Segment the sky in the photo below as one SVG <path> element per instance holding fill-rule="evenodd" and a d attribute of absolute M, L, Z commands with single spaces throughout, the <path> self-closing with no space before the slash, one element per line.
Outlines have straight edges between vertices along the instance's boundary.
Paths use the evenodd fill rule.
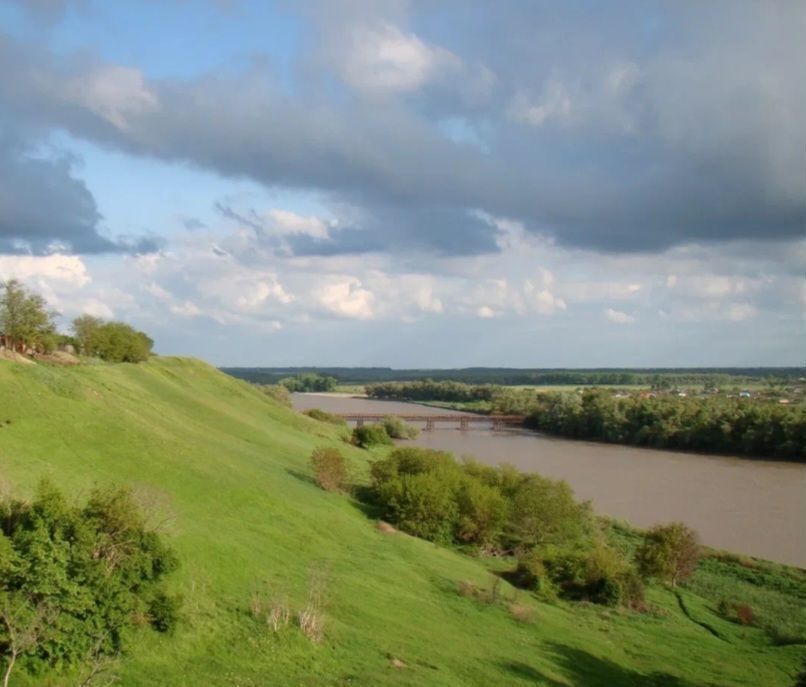
<path fill-rule="evenodd" d="M 157 353 L 198 356 L 220 366 L 381 365 L 396 367 L 518 366 L 523 367 L 787 366 L 806 363 L 806 4 L 793 0 L 555 1 L 488 0 L 262 0 L 0 0 L 0 279 L 18 278 L 53 304 L 63 330 L 80 313 L 126 321 L 152 335 Z"/>

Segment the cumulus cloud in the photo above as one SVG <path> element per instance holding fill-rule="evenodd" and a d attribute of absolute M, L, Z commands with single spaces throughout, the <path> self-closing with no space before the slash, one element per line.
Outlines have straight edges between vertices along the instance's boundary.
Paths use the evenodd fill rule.
<path fill-rule="evenodd" d="M 380 23 L 374 26 L 360 25 L 348 26 L 339 36 L 340 48 L 334 51 L 339 71 L 344 79 L 351 87 L 369 94 L 386 94 L 417 90 L 442 72 L 457 69 L 461 63 L 458 57 L 445 49 L 427 44 L 414 33 L 405 32 L 390 23 Z"/>
<path fill-rule="evenodd" d="M 347 226 L 324 242 L 300 234 L 296 251 L 311 253 L 356 250 L 361 242 L 383 250 L 495 251 L 494 235 L 467 219 L 475 209 L 520 221 L 527 231 L 551 234 L 562 244 L 607 251 L 656 250 L 689 242 L 744 238 L 791 239 L 800 236 L 806 217 L 806 197 L 801 180 L 806 88 L 799 74 L 806 9 L 795 3 L 722 3 L 637 6 L 623 25 L 605 16 L 595 40 L 583 30 L 578 8 L 570 5 L 549 17 L 539 5 L 507 2 L 481 13 L 457 12 L 453 49 L 439 47 L 408 28 L 418 20 L 417 7 L 386 3 L 362 19 L 362 10 L 349 13 L 330 65 L 357 89 L 390 93 L 383 101 L 330 97 L 326 88 L 306 97 L 289 94 L 258 64 L 239 74 L 230 72 L 177 80 L 146 79 L 135 65 L 109 64 L 85 58 L 57 59 L 46 52 L 26 50 L 4 38 L 0 54 L 0 101 L 7 110 L 45 127 L 63 127 L 75 135 L 132 153 L 196 165 L 227 176 L 251 178 L 264 185 L 322 190 L 373 215 L 388 214 L 394 220 L 375 222 L 368 237 Z M 495 87 L 473 105 L 451 96 L 453 84 L 469 78 L 436 78 L 471 63 L 483 66 Z M 478 122 L 491 130 L 483 149 L 451 140 L 440 127 L 447 115 L 473 129 Z M 647 49 L 635 24 L 677 28 L 670 38 Z M 475 35 L 470 16 L 483 17 L 483 34 Z"/>
<path fill-rule="evenodd" d="M 342 317 L 358 319 L 369 319 L 373 317 L 373 304 L 374 296 L 372 292 L 363 287 L 359 279 L 348 277 L 328 284 L 320 288 L 317 293 L 318 302 L 328 311 Z"/>
<path fill-rule="evenodd" d="M 604 312 L 607 319 L 611 322 L 618 324 L 630 324 L 635 322 L 635 317 L 621 311 L 610 308 L 606 308 Z"/>

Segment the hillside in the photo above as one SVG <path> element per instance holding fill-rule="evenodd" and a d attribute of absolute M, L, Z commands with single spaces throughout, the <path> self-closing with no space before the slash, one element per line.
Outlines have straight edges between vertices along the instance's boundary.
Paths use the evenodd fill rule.
<path fill-rule="evenodd" d="M 489 606 L 457 594 L 457 585 L 465 579 L 489 588 L 490 574 L 481 562 L 405 535 L 380 533 L 355 501 L 319 490 L 311 481 L 307 458 L 316 445 L 342 445 L 331 428 L 281 407 L 246 384 L 193 359 L 157 358 L 145 364 L 60 367 L 0 362 L 0 481 L 17 492 L 29 493 L 41 477 L 49 476 L 71 494 L 95 484 L 129 484 L 169 518 L 166 531 L 182 562 L 171 583 L 184 597 L 182 624 L 173 637 L 144 632 L 136 637 L 120 673 L 122 685 L 454 685 L 577 685 L 604 686 L 790 685 L 803 657 L 803 645 L 773 646 L 763 630 L 735 625 L 719 618 L 705 600 L 683 591 L 690 618 L 683 614 L 673 593 L 653 587 L 648 598 L 665 612 L 650 615 L 588 606 L 538 604 L 522 593 L 521 600 L 536 607 L 535 624 L 517 623 L 502 606 Z M 304 600 L 311 571 L 327 570 L 325 640 L 316 646 L 293 627 L 276 636 L 250 616 L 250 600 L 256 592 Z M 11 684 L 62 685 L 58 678 L 30 678 L 19 672 Z M 365 467 L 368 453 L 344 447 L 359 472 Z"/>

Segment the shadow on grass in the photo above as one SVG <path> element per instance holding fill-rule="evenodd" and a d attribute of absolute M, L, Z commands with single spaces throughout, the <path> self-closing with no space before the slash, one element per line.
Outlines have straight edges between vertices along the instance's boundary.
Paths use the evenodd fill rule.
<path fill-rule="evenodd" d="M 648 674 L 640 673 L 620 665 L 606 658 L 598 657 L 576 648 L 554 643 L 550 647 L 565 672 L 570 676 L 574 685 L 589 687 L 706 687 L 706 683 L 694 683 L 679 677 L 656 671 Z"/>
<path fill-rule="evenodd" d="M 607 658 L 597 657 L 582 650 L 551 642 L 549 648 L 559 668 L 568 677 L 566 682 L 559 681 L 546 675 L 533 666 L 521 662 L 507 661 L 500 663 L 501 668 L 507 671 L 515 678 L 550 687 L 705 687 L 710 683 L 699 682 L 695 683 L 666 673 L 658 672 L 643 674 L 617 664 Z"/>
<path fill-rule="evenodd" d="M 310 485 L 317 486 L 315 479 L 311 475 L 298 471 L 290 469 L 285 470 L 289 475 L 302 482 Z"/>

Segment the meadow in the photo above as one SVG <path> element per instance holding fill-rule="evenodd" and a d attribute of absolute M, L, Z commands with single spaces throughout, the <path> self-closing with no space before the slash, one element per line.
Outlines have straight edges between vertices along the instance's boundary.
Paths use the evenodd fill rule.
<path fill-rule="evenodd" d="M 117 670 L 122 685 L 228 685 L 242 687 L 269 685 L 506 685 L 662 687 L 792 685 L 806 653 L 803 621 L 806 597 L 803 571 L 733 559 L 707 561 L 686 588 L 675 591 L 656 585 L 648 590 L 649 613 L 566 602 L 547 604 L 496 579 L 503 561 L 471 556 L 396 532 L 382 531 L 361 503 L 345 495 L 324 492 L 313 483 L 308 456 L 318 446 L 338 446 L 347 456 L 356 481 L 365 480 L 372 453 L 345 445 L 337 427 L 305 417 L 275 402 L 255 388 L 194 359 L 155 358 L 144 364 L 105 364 L 64 367 L 0 362 L 0 479 L 5 490 L 27 496 L 44 476 L 77 498 L 95 485 L 128 485 L 155 514 L 181 563 L 168 582 L 184 599 L 179 623 L 173 635 L 136 631 Z M 321 641 L 312 641 L 292 622 L 275 633 L 255 607 L 282 599 L 295 610 L 307 604 L 314 583 L 323 624 Z M 757 606 L 758 624 L 743 625 L 719 614 L 720 601 L 734 598 Z M 31 676 L 19 671 L 10 684 L 54 687 L 75 684 L 71 676 L 57 673 Z M 459 593 L 467 583 L 531 610 L 517 619 L 503 603 Z"/>

